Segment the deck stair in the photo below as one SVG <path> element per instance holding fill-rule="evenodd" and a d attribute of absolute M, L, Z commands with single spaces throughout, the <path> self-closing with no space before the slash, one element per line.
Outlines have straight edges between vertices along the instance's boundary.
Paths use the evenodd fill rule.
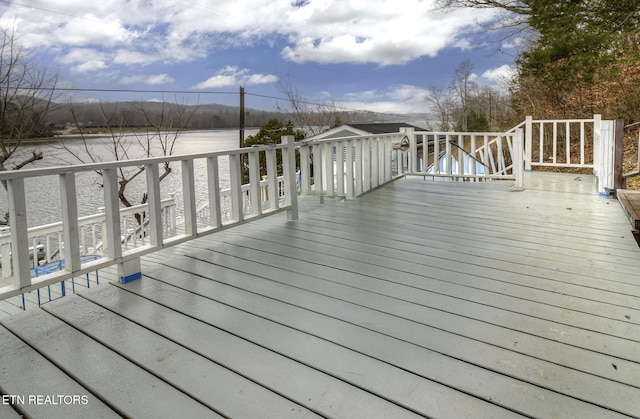
<path fill-rule="evenodd" d="M 621 205 L 633 228 L 633 233 L 640 246 L 640 191 L 634 190 L 621 189 L 617 191 L 617 198 Z"/>

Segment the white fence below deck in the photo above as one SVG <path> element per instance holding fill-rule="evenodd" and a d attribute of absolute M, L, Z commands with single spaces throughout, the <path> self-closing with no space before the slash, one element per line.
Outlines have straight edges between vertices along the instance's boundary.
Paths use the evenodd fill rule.
<path fill-rule="evenodd" d="M 10 284 L 0 288 L 0 300 L 72 278 L 112 265 L 117 265 L 121 280 L 126 281 L 140 276 L 140 256 L 252 219 L 285 211 L 290 219 L 297 219 L 297 204 L 295 146 L 292 136 L 284 136 L 282 145 L 264 146 L 201 154 L 61 167 L 1 172 L 0 180 L 7 183 L 10 220 L 10 244 L 1 245 L 3 278 Z M 27 209 L 25 195 L 25 179 L 59 175 L 62 206 L 61 223 L 33 229 L 27 228 Z M 77 217 L 76 175 L 80 173 L 101 171 L 104 194 L 104 214 L 82 218 Z M 184 232 L 172 235 L 169 231 L 175 228 L 175 203 L 160 200 L 159 166 L 167 162 L 181 164 Z M 145 167 L 148 203 L 140 207 L 120 208 L 118 197 L 118 170 L 127 167 Z M 48 234 L 55 234 L 60 259 L 64 259 L 63 270 L 32 278 L 32 267 L 39 259 L 38 249 L 48 246 L 33 239 L 40 236 L 46 244 Z M 204 227 L 198 217 L 203 215 L 196 203 L 194 160 L 205 159 L 207 170 L 207 217 Z M 230 188 L 223 190 L 220 183 L 219 161 L 223 158 L 228 159 L 230 171 Z M 90 249 L 101 250 L 101 257 L 94 261 L 84 262 L 82 257 Z M 260 173 L 260 160 L 266 161 L 266 176 Z M 248 173 L 248 183 L 243 185 L 243 166 Z M 281 149 L 281 159 L 276 153 Z M 127 218 L 136 222 L 126 223 Z M 282 173 L 278 174 L 279 165 Z"/>

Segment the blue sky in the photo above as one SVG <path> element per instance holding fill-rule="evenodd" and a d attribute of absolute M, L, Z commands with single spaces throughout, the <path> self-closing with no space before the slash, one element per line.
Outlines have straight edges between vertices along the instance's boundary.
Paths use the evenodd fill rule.
<path fill-rule="evenodd" d="M 429 108 L 423 96 L 435 85 L 448 86 L 457 65 L 468 59 L 473 63 L 476 80 L 480 85 L 502 85 L 513 65 L 515 50 L 508 45 L 497 46 L 488 42 L 492 34 L 485 28 L 498 17 L 493 11 L 461 9 L 445 12 L 437 9 L 433 0 L 103 0 L 88 2 L 84 0 L 0 0 L 0 26 L 14 29 L 23 48 L 32 53 L 31 59 L 59 74 L 60 86 L 77 89 L 188 91 L 194 94 L 180 95 L 180 101 L 237 105 L 239 85 L 245 86 L 247 107 L 272 110 L 279 101 L 261 96 L 283 97 L 277 86 L 278 80 L 287 80 L 305 100 L 312 102 L 331 102 L 345 108 L 383 112 L 426 112 Z M 71 92 L 72 100 L 175 100 L 175 93 Z"/>

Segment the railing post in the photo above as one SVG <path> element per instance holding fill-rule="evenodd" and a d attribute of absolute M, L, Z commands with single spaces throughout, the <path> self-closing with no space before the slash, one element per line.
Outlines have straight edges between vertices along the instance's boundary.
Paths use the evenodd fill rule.
<path fill-rule="evenodd" d="M 512 190 L 516 191 L 520 191 L 524 190 L 524 155 L 523 157 L 524 150 L 523 146 L 524 138 L 524 133 L 522 128 L 517 128 L 513 141 L 513 154 L 512 158 L 513 170 L 515 178 L 515 184 Z"/>
<path fill-rule="evenodd" d="M 286 135 L 288 136 L 282 136 L 282 143 L 288 146 L 283 150 L 282 157 L 283 171 L 286 191 L 285 194 L 285 205 L 289 205 L 291 207 L 287 211 L 287 219 L 291 221 L 298 219 L 298 204 L 296 182 L 295 140 L 294 136 Z"/>
<path fill-rule="evenodd" d="M 524 169 L 529 171 L 532 170 L 531 159 L 532 161 L 532 149 L 533 127 L 533 120 L 532 116 L 527 116 L 525 122 L 524 147 L 524 157 L 525 165 Z"/>
<path fill-rule="evenodd" d="M 24 179 L 20 178 L 7 180 L 7 187 L 9 206 L 9 210 L 11 233 L 11 241 L 14 282 L 15 286 L 21 289 L 30 285 L 31 279 L 29 261 L 29 250 L 27 221 Z"/>

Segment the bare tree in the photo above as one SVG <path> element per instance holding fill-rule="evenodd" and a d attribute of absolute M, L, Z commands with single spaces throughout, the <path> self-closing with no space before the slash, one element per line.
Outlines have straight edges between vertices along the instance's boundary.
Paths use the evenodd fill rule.
<path fill-rule="evenodd" d="M 427 124 L 431 127 L 439 131 L 448 131 L 452 129 L 452 114 L 454 110 L 454 105 L 449 92 L 444 86 L 438 85 L 434 85 L 428 89 L 429 92 L 425 98 L 426 101 L 431 104 L 432 112 L 436 115 L 437 121 L 437 126 L 433 127 L 429 120 L 427 120 Z"/>
<path fill-rule="evenodd" d="M 25 139 L 50 136 L 51 132 L 46 125 L 45 119 L 52 103 L 54 93 L 57 82 L 57 75 L 52 75 L 32 62 L 29 53 L 19 46 L 15 29 L 0 28 L 0 171 L 11 169 L 16 170 L 43 158 L 41 151 L 34 151 L 25 156 L 19 155 L 20 146 Z"/>
<path fill-rule="evenodd" d="M 72 104 L 70 104 L 75 123 L 80 129 L 81 148 L 71 147 L 62 139 L 57 144 L 71 157 L 71 161 L 82 164 L 102 162 L 106 153 L 108 159 L 116 161 L 172 155 L 175 151 L 176 142 L 187 126 L 197 107 L 188 107 L 183 104 L 169 104 L 164 101 L 158 104 L 154 103 L 155 109 L 149 109 L 149 104 L 140 103 L 132 105 L 131 109 L 122 112 L 118 104 L 108 107 L 105 103 L 100 103 L 101 119 L 98 124 L 107 131 L 105 136 L 98 138 L 88 136 L 81 128 L 83 124 L 77 117 Z M 136 201 L 141 204 L 146 203 L 148 196 L 146 192 L 134 197 L 127 187 L 145 172 L 145 166 L 121 168 L 118 170 L 119 200 L 126 207 L 132 206 Z M 133 129 L 126 123 L 133 118 L 139 118 L 144 123 L 144 130 Z M 173 171 L 169 161 L 162 164 L 160 182 Z M 97 171 L 98 176 L 102 176 L 101 171 Z"/>
<path fill-rule="evenodd" d="M 456 97 L 459 103 L 460 115 L 458 123 L 460 131 L 467 131 L 469 126 L 470 102 L 473 92 L 478 88 L 473 78 L 473 63 L 469 60 L 465 60 L 455 68 L 453 79 L 450 86 L 451 91 Z"/>
<path fill-rule="evenodd" d="M 324 131 L 340 119 L 338 108 L 340 107 L 332 100 L 328 103 L 313 103 L 307 98 L 302 95 L 294 86 L 290 78 L 279 78 L 277 85 L 278 90 L 285 95 L 288 101 L 286 105 L 277 104 L 277 111 L 290 114 L 295 125 L 304 131 L 306 135 L 316 135 Z"/>

